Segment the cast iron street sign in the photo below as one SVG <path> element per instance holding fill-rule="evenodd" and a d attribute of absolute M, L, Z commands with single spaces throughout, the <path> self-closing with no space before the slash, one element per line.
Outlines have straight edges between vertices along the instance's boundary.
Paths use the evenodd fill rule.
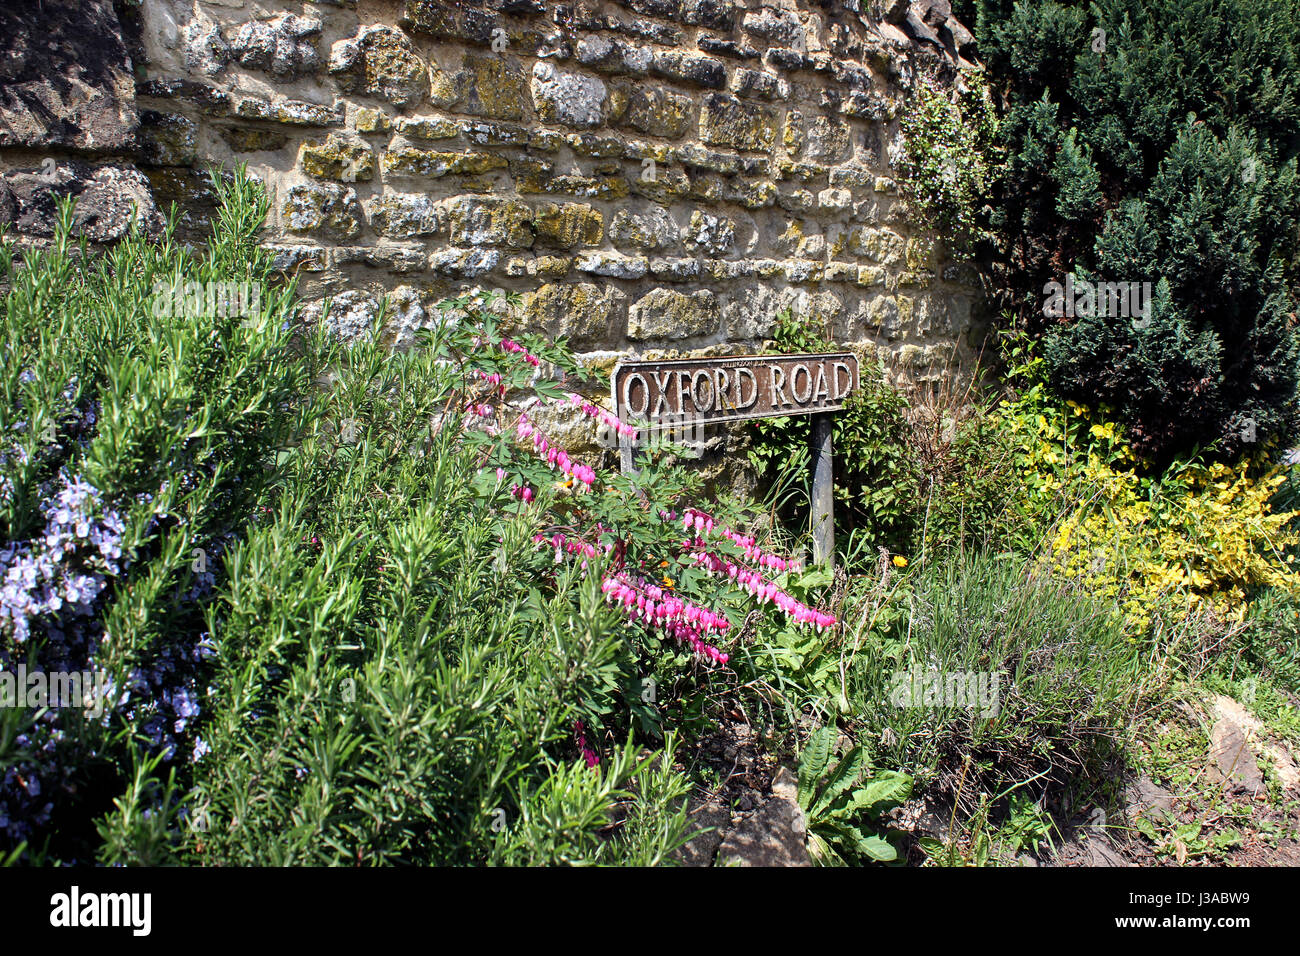
<path fill-rule="evenodd" d="M 748 356 L 619 363 L 612 372 L 612 396 L 616 415 L 625 422 L 652 430 L 664 425 L 709 424 L 767 417 L 811 415 L 810 444 L 812 476 L 812 529 L 814 560 L 833 562 L 833 506 L 832 431 L 833 414 L 859 386 L 859 362 L 852 352 L 811 354 Z M 633 469 L 635 451 L 628 439 L 621 439 L 622 466 L 625 471 Z"/>

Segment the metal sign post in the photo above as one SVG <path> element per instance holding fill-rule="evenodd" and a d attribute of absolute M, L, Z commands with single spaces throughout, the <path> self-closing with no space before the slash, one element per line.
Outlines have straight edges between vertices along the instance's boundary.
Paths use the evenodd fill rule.
<path fill-rule="evenodd" d="M 630 423 L 645 422 L 655 429 L 667 422 L 709 424 L 769 417 L 811 415 L 812 523 L 814 561 L 834 564 L 832 427 L 834 412 L 843 408 L 848 396 L 859 387 L 859 363 L 853 352 L 749 356 L 620 363 L 613 370 L 611 387 L 614 409 L 619 418 Z M 635 470 L 635 448 L 630 438 L 619 437 L 620 463 L 624 474 Z"/>

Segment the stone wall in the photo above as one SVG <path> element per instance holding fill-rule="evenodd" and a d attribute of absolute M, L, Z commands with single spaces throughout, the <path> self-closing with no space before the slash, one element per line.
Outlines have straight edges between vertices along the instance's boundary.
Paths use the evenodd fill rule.
<path fill-rule="evenodd" d="M 134 203 L 153 228 L 171 201 L 182 204 L 182 236 L 201 236 L 213 201 L 202 172 L 209 163 L 245 163 L 266 183 L 274 204 L 266 241 L 309 302 L 334 297 L 333 322 L 347 335 L 368 323 L 380 295 L 390 293 L 393 340 L 406 341 L 438 298 L 475 286 L 521 293 L 528 328 L 562 336 L 600 368 L 622 354 L 755 351 L 787 307 L 827 324 L 838 341 L 885 358 L 900 376 L 931 378 L 972 357 L 977 276 L 947 259 L 941 242 L 913 228 L 893 176 L 903 95 L 920 70 L 952 82 L 970 37 L 941 2 L 829 0 L 459 0 L 330 0 L 274 4 L 245 0 L 15 0 L 0 20 L 0 214 L 29 242 L 48 236 L 54 196 L 78 194 L 83 228 L 97 243 L 120 236 Z"/>

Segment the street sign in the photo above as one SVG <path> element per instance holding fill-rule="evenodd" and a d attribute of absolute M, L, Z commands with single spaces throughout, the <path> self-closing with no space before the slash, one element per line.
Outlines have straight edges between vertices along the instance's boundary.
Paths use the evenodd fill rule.
<path fill-rule="evenodd" d="M 850 394 L 859 387 L 859 362 L 852 352 L 810 354 L 732 356 L 641 362 L 621 362 L 613 369 L 611 387 L 614 410 L 620 419 L 650 432 L 666 428 L 678 429 L 687 424 L 699 426 L 759 418 L 811 415 L 812 521 L 814 560 L 833 561 L 833 490 L 832 425 L 834 412 L 843 408 Z M 624 472 L 634 470 L 635 448 L 627 438 L 621 439 L 621 461 Z"/>
<path fill-rule="evenodd" d="M 825 413 L 841 409 L 848 395 L 859 386 L 858 357 L 850 352 L 816 354 L 740 356 L 646 362 L 620 362 L 613 371 L 612 394 L 616 413 L 626 421 L 644 420 L 652 425 L 661 421 L 697 421 L 709 424 L 757 418 Z"/>

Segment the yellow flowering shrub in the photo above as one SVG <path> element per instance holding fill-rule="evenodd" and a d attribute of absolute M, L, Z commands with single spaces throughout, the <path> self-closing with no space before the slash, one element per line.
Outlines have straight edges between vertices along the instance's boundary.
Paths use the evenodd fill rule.
<path fill-rule="evenodd" d="M 1159 474 L 1147 475 L 1116 423 L 1106 420 L 1105 408 L 1094 410 L 1071 402 L 1059 407 L 1049 400 L 1041 384 L 1035 384 L 1015 399 L 1003 402 L 993 414 L 1014 447 L 1021 509 L 1049 528 L 1041 549 L 1057 569 L 1069 577 L 1088 577 L 1101 596 L 1114 600 L 1134 635 L 1148 632 L 1157 606 L 1180 618 L 1207 608 L 1229 621 L 1243 618 L 1252 595 L 1263 586 L 1295 590 L 1300 584 L 1294 558 L 1300 539 L 1294 520 L 1300 512 L 1275 512 L 1270 501 L 1287 477 L 1285 469 L 1267 465 L 1266 448 L 1235 463 L 1178 462 Z"/>

